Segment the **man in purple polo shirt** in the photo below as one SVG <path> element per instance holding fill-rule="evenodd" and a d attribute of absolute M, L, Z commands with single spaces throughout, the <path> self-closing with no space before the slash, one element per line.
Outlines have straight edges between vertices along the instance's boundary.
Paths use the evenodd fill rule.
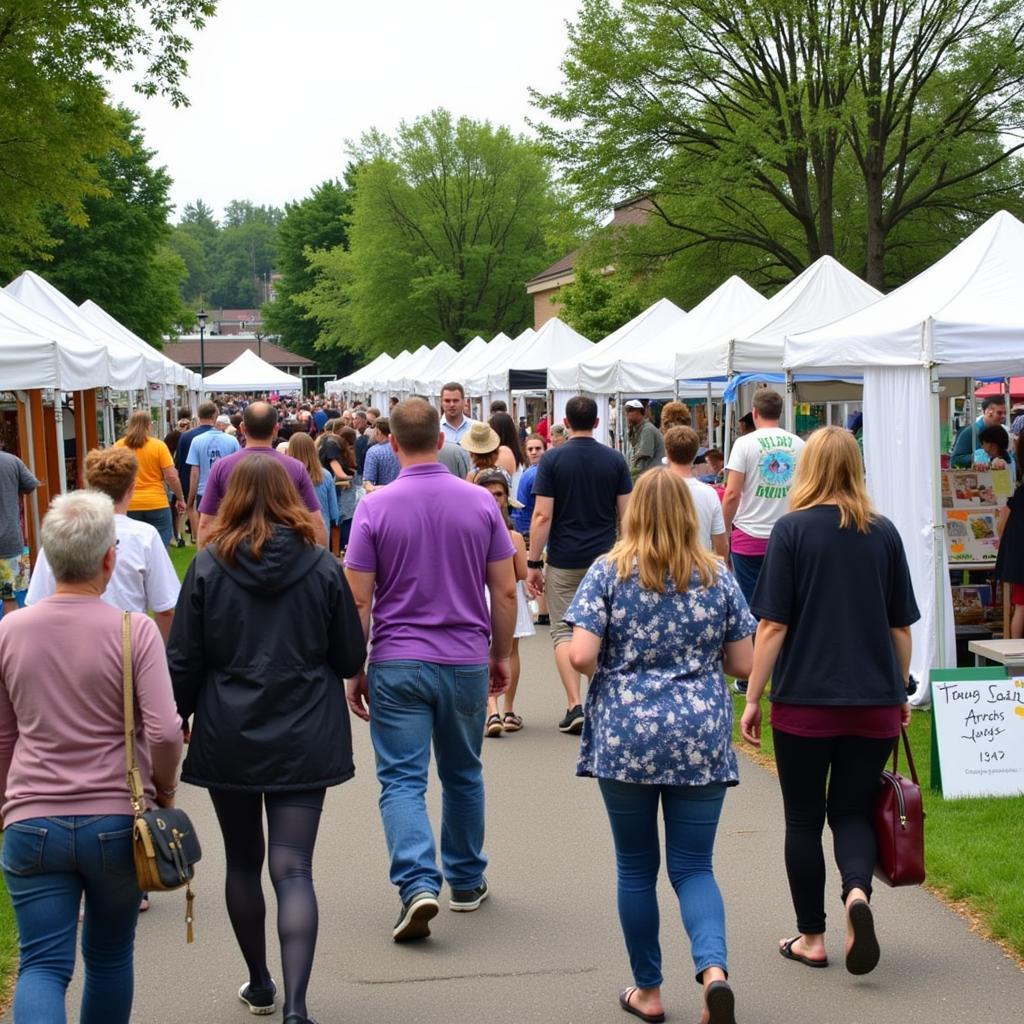
<path fill-rule="evenodd" d="M 484 853 L 484 788 L 480 757 L 488 696 L 503 693 L 510 682 L 509 657 L 516 616 L 516 584 L 510 535 L 489 492 L 454 477 L 436 458 L 443 441 L 437 410 L 420 398 L 411 398 L 392 409 L 390 442 L 403 468 L 396 481 L 367 495 L 357 507 L 346 555 L 346 574 L 368 635 L 372 610 L 372 645 L 367 672 L 346 683 L 352 713 L 369 722 L 381 792 L 379 803 L 391 860 L 390 879 L 399 888 L 401 911 L 391 935 L 396 942 L 426 937 L 439 906 L 437 897 L 444 879 L 450 887 L 450 910 L 475 911 L 488 894 Z M 442 872 L 437 868 L 434 839 L 425 801 L 432 740 L 443 796 L 441 839 Z M 444 596 L 458 589 L 460 599 L 448 602 Z M 489 611 L 484 586 L 491 592 Z"/>
<path fill-rule="evenodd" d="M 227 489 L 228 480 L 234 467 L 240 460 L 257 454 L 274 458 L 281 462 L 298 491 L 301 500 L 309 510 L 316 513 L 317 542 L 326 546 L 326 533 L 319 502 L 306 469 L 301 462 L 276 451 L 271 445 L 278 428 L 278 417 L 275 409 L 267 402 L 259 401 L 247 406 L 242 417 L 247 445 L 239 451 L 216 461 L 210 470 L 199 507 L 200 517 L 197 547 L 204 547 L 214 520 Z"/>

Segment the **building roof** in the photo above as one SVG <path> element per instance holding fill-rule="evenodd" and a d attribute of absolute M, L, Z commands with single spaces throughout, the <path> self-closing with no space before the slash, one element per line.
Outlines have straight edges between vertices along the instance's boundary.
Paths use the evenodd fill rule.
<path fill-rule="evenodd" d="M 555 279 L 572 273 L 576 257 L 580 254 L 578 248 L 562 258 L 537 275 L 526 282 L 526 288 L 550 279 Z"/>
<path fill-rule="evenodd" d="M 227 337 L 207 335 L 204 348 L 205 364 L 207 372 L 228 365 L 245 350 L 255 352 L 272 365 L 280 367 L 314 366 L 313 361 L 301 355 L 289 351 L 265 339 L 259 344 L 256 338 Z M 200 364 L 200 339 L 190 336 L 182 340 L 165 342 L 163 354 L 181 365 L 196 366 Z"/>

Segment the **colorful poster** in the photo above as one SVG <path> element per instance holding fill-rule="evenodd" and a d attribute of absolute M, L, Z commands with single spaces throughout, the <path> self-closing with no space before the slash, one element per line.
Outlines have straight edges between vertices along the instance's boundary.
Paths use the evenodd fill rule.
<path fill-rule="evenodd" d="M 945 798 L 979 796 L 1006 796 L 1024 793 L 1024 677 L 1008 678 L 1004 669 L 995 665 L 987 669 L 944 670 L 932 672 L 932 696 L 942 793 Z"/>
<path fill-rule="evenodd" d="M 993 506 L 1002 506 L 1012 494 L 1014 488 L 1008 470 L 985 471 L 949 470 L 942 473 L 942 502 L 944 508 L 975 508 Z"/>
<path fill-rule="evenodd" d="M 995 563 L 998 551 L 997 520 L 998 510 L 994 507 L 974 509 L 946 509 L 944 513 L 947 550 L 950 563 Z"/>

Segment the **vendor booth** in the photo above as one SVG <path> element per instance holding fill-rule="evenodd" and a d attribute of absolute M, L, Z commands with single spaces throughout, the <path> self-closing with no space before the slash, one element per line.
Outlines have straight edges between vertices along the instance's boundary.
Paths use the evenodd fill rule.
<path fill-rule="evenodd" d="M 204 389 L 212 393 L 255 392 L 268 393 L 274 392 L 295 393 L 302 391 L 302 379 L 288 374 L 262 359 L 255 353 L 247 349 L 229 364 L 220 370 L 204 378 Z"/>

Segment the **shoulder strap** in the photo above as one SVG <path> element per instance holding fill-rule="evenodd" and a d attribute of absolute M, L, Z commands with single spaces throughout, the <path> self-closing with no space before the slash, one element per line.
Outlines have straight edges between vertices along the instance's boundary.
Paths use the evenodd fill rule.
<path fill-rule="evenodd" d="M 127 779 L 132 805 L 137 816 L 145 810 L 144 791 L 135 751 L 134 694 L 131 643 L 131 623 L 130 612 L 124 611 L 122 619 L 122 662 L 123 696 Z"/>
<path fill-rule="evenodd" d="M 901 733 L 902 741 L 906 755 L 911 778 L 915 785 L 919 785 L 919 781 L 914 762 L 908 734 L 905 728 L 901 728 Z M 894 771 L 899 771 L 899 760 L 900 738 L 896 738 L 893 753 L 893 765 Z"/>

